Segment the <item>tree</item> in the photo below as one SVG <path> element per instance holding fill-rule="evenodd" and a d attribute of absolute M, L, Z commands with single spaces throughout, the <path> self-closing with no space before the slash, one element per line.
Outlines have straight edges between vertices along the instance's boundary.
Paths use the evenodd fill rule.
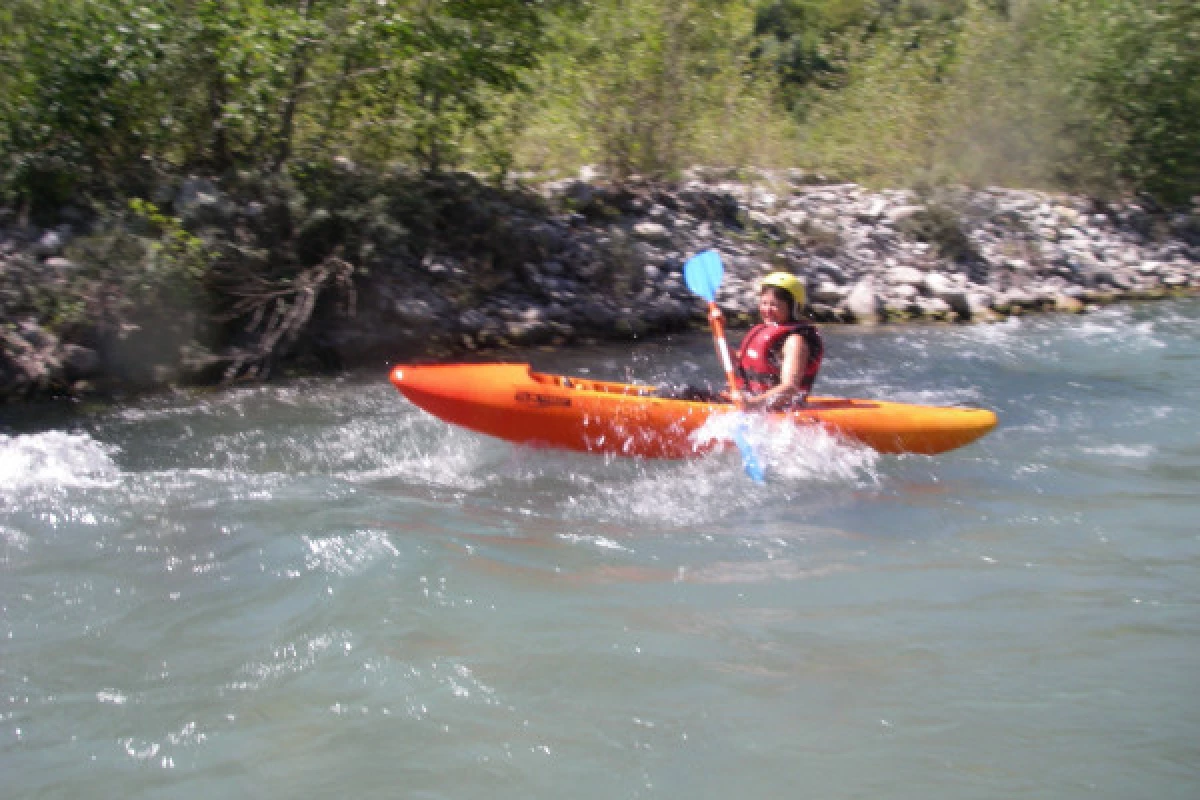
<path fill-rule="evenodd" d="M 184 121 L 178 160 L 185 164 L 210 166 L 220 171 L 235 166 L 267 166 L 281 164 L 290 155 L 294 132 L 294 121 L 301 102 L 301 89 L 313 51 L 321 47 L 326 33 L 314 11 L 314 0 L 284 3 L 267 0 L 201 0 L 181 6 L 176 24 L 181 34 L 181 52 L 177 66 L 180 90 L 172 98 L 172 111 Z"/>
<path fill-rule="evenodd" d="M 12 162 L 8 186 L 36 209 L 64 201 L 79 185 L 108 186 L 114 174 L 134 171 L 159 154 L 174 132 L 172 124 L 160 116 L 170 87 L 166 75 L 174 44 L 168 31 L 169 4 L 162 2 L 49 0 L 43 3 L 20 2 L 14 9 L 21 52 L 19 74 L 9 78 L 6 88 L 5 140 Z"/>
<path fill-rule="evenodd" d="M 554 47 L 538 77 L 541 106 L 529 130 L 547 142 L 543 145 L 524 144 L 528 159 L 537 159 L 543 167 L 572 160 L 600 161 L 617 179 L 634 173 L 659 177 L 679 170 L 702 149 L 721 138 L 723 126 L 734 127 L 746 106 L 757 112 L 765 93 L 747 56 L 753 19 L 749 4 L 732 0 L 606 0 L 592 4 L 584 11 L 568 11 L 559 18 L 552 35 Z"/>
<path fill-rule="evenodd" d="M 1183 204 L 1200 190 L 1200 6 L 1191 0 L 1097 0 L 1087 3 L 1076 0 L 1063 9 L 1073 30 L 1086 42 L 1086 30 L 1094 31 L 1098 46 L 1086 51 L 1090 58 L 1081 75 L 1081 88 L 1094 110 L 1091 138 L 1127 186 L 1141 188 L 1169 204 Z"/>
<path fill-rule="evenodd" d="M 413 15 L 411 59 L 402 70 L 404 81 L 398 88 L 401 102 L 410 117 L 409 150 L 424 169 L 433 173 L 457 162 L 463 136 L 486 120 L 490 110 L 484 99 L 489 91 L 510 92 L 520 88 L 522 73 L 536 65 L 543 29 L 542 19 L 536 4 L 517 0 L 452 0 L 440 3 L 421 3 Z"/>

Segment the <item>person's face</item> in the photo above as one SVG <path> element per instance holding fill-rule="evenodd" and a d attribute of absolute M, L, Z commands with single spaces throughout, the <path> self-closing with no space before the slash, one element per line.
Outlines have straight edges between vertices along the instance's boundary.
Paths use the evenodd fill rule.
<path fill-rule="evenodd" d="M 776 291 L 770 287 L 761 290 L 759 305 L 759 313 L 764 323 L 781 324 L 789 321 L 791 314 L 791 302 L 787 294 L 781 291 Z"/>

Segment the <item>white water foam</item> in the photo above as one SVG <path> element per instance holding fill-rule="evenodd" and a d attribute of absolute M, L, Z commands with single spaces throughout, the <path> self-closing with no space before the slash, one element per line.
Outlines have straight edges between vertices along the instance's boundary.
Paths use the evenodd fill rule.
<path fill-rule="evenodd" d="M 852 486 L 858 488 L 878 486 L 880 479 L 877 467 L 881 455 L 870 448 L 832 434 L 820 426 L 797 424 L 789 420 L 772 420 L 761 423 L 761 429 L 752 427 L 750 432 L 752 444 L 756 442 L 756 437 L 766 435 L 761 445 L 767 453 L 768 475 L 773 471 L 788 483 L 804 482 L 807 486 L 816 482 L 831 485 Z"/>
<path fill-rule="evenodd" d="M 452 426 L 410 407 L 400 413 L 382 418 L 354 419 L 321 432 L 315 437 L 283 443 L 282 447 L 290 452 L 291 471 L 327 475 L 352 483 L 370 483 L 390 479 L 399 479 L 416 484 L 472 490 L 485 487 L 495 457 L 504 452 L 490 437 Z"/>
<path fill-rule="evenodd" d="M 0 525 L 0 564 L 12 564 L 14 553 L 23 553 L 27 551 L 30 538 L 27 534 L 19 530 Z"/>
<path fill-rule="evenodd" d="M 1155 324 L 1149 321 L 1137 323 L 1131 321 L 1127 312 L 1114 313 L 1085 318 L 1078 327 L 1066 328 L 1063 333 L 1068 337 L 1094 344 L 1111 341 L 1114 349 L 1137 352 L 1150 348 L 1158 349 L 1168 346 L 1156 336 Z"/>
<path fill-rule="evenodd" d="M 486 437 L 470 432 L 446 427 L 443 437 L 428 445 L 410 440 L 397 442 L 393 452 L 388 455 L 383 466 L 359 473 L 342 474 L 345 479 L 371 481 L 386 477 L 401 478 L 416 484 L 472 490 L 483 488 L 487 484 L 488 472 L 483 468 L 491 462 L 486 456 L 491 443 Z"/>
<path fill-rule="evenodd" d="M 1155 446 L 1147 445 L 1111 445 L 1081 448 L 1082 452 L 1090 455 L 1138 460 L 1148 458 L 1155 454 Z"/>
<path fill-rule="evenodd" d="M 112 457 L 118 452 L 117 447 L 99 442 L 88 435 L 52 431 L 44 433 L 12 436 L 0 435 L 0 490 L 20 490 L 48 487 L 71 487 L 82 488 L 111 486 L 120 473 Z"/>
<path fill-rule="evenodd" d="M 643 469 L 634 479 L 622 470 L 620 480 L 602 481 L 566 498 L 560 511 L 566 518 L 594 525 L 598 523 L 647 523 L 669 527 L 696 526 L 752 505 L 761 492 L 740 471 L 730 458 L 715 456 L 674 463 L 661 468 Z"/>
<path fill-rule="evenodd" d="M 742 424 L 745 437 L 766 471 L 765 483 L 753 483 L 742 471 L 739 453 L 735 449 L 681 462 L 649 462 L 631 481 L 626 473 L 620 482 L 598 481 L 598 485 L 567 499 L 562 510 L 568 518 L 596 521 L 649 523 L 673 528 L 703 525 L 730 514 L 751 512 L 775 496 L 786 495 L 795 500 L 796 493 L 826 495 L 831 489 L 873 487 L 881 481 L 875 467 L 880 455 L 869 448 L 840 439 L 818 426 L 797 424 L 750 415 L 740 420 L 737 413 L 713 416 L 694 434 L 698 444 L 731 438 L 734 425 Z"/>
<path fill-rule="evenodd" d="M 875 451 L 832 434 L 819 425 L 798 424 L 790 420 L 735 413 L 711 416 L 695 435 L 699 443 L 717 439 L 731 439 L 735 428 L 740 425 L 746 442 L 759 457 L 769 474 L 785 481 L 802 480 L 809 484 L 814 481 L 846 485 L 874 485 L 879 482 L 875 467 L 879 457 Z"/>
<path fill-rule="evenodd" d="M 900 388 L 886 389 L 880 393 L 885 394 L 890 401 L 935 406 L 985 406 L 988 400 L 977 386 L 962 387 L 931 389 L 915 389 L 907 390 Z"/>
<path fill-rule="evenodd" d="M 270 501 L 295 480 L 293 476 L 280 472 L 252 474 L 230 469 L 189 468 L 133 473 L 127 474 L 122 495 L 130 503 L 159 508 L 189 507 L 194 509 L 205 508 L 218 508 L 234 504 Z"/>

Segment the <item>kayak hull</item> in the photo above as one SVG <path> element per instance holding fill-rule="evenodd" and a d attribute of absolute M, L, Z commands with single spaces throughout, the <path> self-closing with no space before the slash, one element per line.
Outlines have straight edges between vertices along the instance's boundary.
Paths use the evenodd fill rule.
<path fill-rule="evenodd" d="M 722 439 L 700 439 L 694 435 L 712 416 L 734 412 L 733 405 L 655 397 L 653 386 L 602 381 L 535 372 L 525 363 L 490 363 L 482 364 L 400 365 L 391 370 L 390 381 L 410 402 L 446 422 L 519 444 L 634 457 L 680 459 L 731 446 Z M 819 425 L 830 432 L 885 453 L 937 454 L 967 445 L 989 432 L 998 422 L 994 413 L 985 409 L 938 407 L 851 398 L 811 397 L 803 409 L 767 415 L 799 425 Z"/>

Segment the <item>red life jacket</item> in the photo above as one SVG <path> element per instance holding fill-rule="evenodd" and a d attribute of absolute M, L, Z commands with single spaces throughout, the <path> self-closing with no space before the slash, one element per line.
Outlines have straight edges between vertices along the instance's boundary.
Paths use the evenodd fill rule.
<path fill-rule="evenodd" d="M 737 364 L 739 389 L 758 393 L 778 385 L 781 380 L 782 350 L 785 340 L 793 334 L 802 336 L 807 346 L 807 360 L 802 369 L 800 385 L 805 397 L 811 389 L 818 373 L 823 356 L 823 340 L 816 327 L 806 321 L 779 325 L 770 325 L 763 323 L 755 326 L 745 336 L 738 351 Z"/>

